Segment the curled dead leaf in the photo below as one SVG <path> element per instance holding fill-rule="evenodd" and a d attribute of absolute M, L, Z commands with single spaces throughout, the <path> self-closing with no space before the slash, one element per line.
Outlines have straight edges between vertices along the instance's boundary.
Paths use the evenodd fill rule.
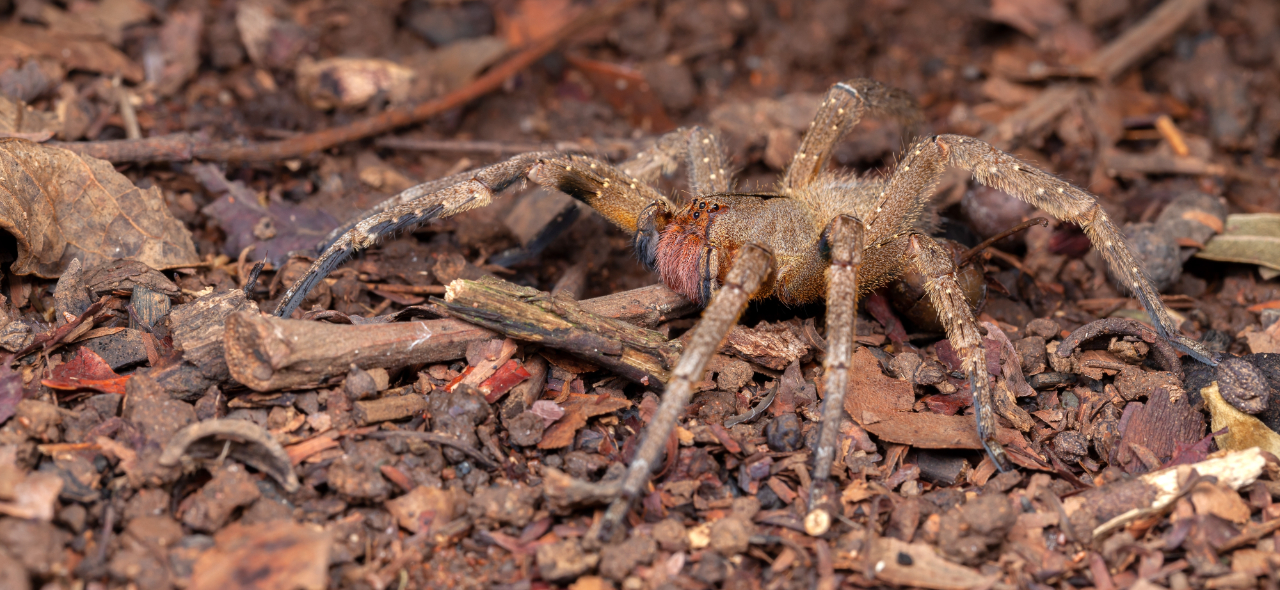
<path fill-rule="evenodd" d="M 1280 213 L 1231 214 L 1227 218 L 1224 232 L 1211 238 L 1195 256 L 1205 259 L 1258 265 L 1273 270 L 1280 270 Z"/>
<path fill-rule="evenodd" d="M 252 422 L 230 419 L 214 419 L 192 424 L 177 432 L 166 446 L 159 460 L 160 465 L 174 466 L 185 456 L 201 459 L 215 458 L 224 455 L 272 476 L 288 492 L 297 491 L 300 485 L 287 453 L 269 432 Z"/>
<path fill-rule="evenodd" d="M 190 233 L 169 211 L 158 188 L 138 189 L 107 161 L 19 139 L 0 139 L 0 228 L 15 237 L 19 256 L 10 268 L 17 275 L 33 274 L 45 278 L 57 278 L 73 259 L 79 258 L 85 268 L 92 268 L 109 261 L 128 258 L 137 260 L 152 268 L 163 269 L 194 265 L 199 261 Z"/>
<path fill-rule="evenodd" d="M 1211 430 L 1215 432 L 1227 427 L 1228 433 L 1214 437 L 1220 449 L 1227 450 L 1243 450 L 1256 447 L 1280 457 L 1280 436 L 1260 420 L 1235 408 L 1220 395 L 1218 383 L 1215 381 L 1200 391 L 1211 414 L 1212 420 Z"/>

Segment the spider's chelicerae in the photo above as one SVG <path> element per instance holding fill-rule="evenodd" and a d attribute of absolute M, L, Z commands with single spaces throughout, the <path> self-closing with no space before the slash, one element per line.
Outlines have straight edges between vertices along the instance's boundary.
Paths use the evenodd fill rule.
<path fill-rule="evenodd" d="M 855 301 L 910 268 L 926 277 L 926 291 L 964 365 L 972 387 L 978 434 L 991 459 L 1003 470 L 1012 464 L 996 440 L 997 424 L 978 326 L 956 280 L 956 269 L 950 256 L 928 235 L 922 216 L 941 174 L 951 165 L 968 170 L 977 182 L 1000 189 L 1062 219 L 1079 225 L 1106 259 L 1115 277 L 1140 299 L 1161 335 L 1193 356 L 1212 363 L 1210 352 L 1182 335 L 1120 233 L 1091 194 L 979 140 L 959 135 L 920 137 L 901 155 L 897 167 L 884 177 L 859 177 L 826 170 L 835 142 L 865 115 L 889 116 L 911 128 L 920 119 L 918 106 L 905 92 L 859 78 L 836 84 L 828 91 L 800 147 L 773 194 L 735 194 L 716 135 L 699 128 L 683 128 L 659 138 L 654 147 L 617 166 L 590 157 L 552 152 L 529 153 L 489 166 L 414 187 L 387 201 L 327 245 L 313 267 L 284 296 L 275 314 L 288 317 L 314 285 L 345 258 L 397 230 L 489 204 L 494 195 L 523 178 L 562 191 L 592 207 L 632 236 L 636 255 L 672 289 L 707 306 L 669 380 L 659 410 L 650 423 L 604 522 L 605 529 L 620 522 L 651 474 L 679 414 L 687 404 L 707 362 L 751 299 L 774 297 L 792 305 L 826 298 L 828 349 L 824 364 L 823 422 L 815 455 L 808 528 L 825 531 L 826 508 L 833 497 L 829 478 L 855 330 Z M 679 207 L 649 185 L 664 171 L 673 171 L 682 159 L 688 163 L 692 198 Z"/>

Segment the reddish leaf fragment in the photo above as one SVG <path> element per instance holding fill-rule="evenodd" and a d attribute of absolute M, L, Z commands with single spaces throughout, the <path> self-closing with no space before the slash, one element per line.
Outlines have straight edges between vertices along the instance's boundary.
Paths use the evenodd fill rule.
<path fill-rule="evenodd" d="M 742 450 L 738 443 L 723 426 L 719 424 L 712 423 L 707 425 L 712 433 L 717 439 L 730 453 L 737 454 L 741 454 Z"/>
<path fill-rule="evenodd" d="M 893 312 L 887 299 L 882 292 L 876 291 L 867 297 L 863 304 L 866 309 L 884 328 L 888 339 L 895 344 L 895 349 L 900 348 L 907 339 L 907 334 L 903 325 Z"/>
<path fill-rule="evenodd" d="M 482 382 L 479 388 L 488 403 L 493 403 L 499 399 L 512 388 L 532 376 L 519 361 L 512 359 L 506 362 L 494 375 Z"/>
<path fill-rule="evenodd" d="M 125 382 L 131 377 L 117 375 L 100 356 L 87 348 L 81 348 L 71 360 L 53 369 L 51 378 L 41 380 L 42 384 L 53 389 L 64 390 L 91 389 L 105 393 L 125 394 Z"/>
<path fill-rule="evenodd" d="M 999 376 L 1001 372 L 1000 355 L 1003 345 L 998 340 L 983 338 L 983 346 L 986 358 L 987 372 L 994 376 Z M 949 371 L 958 371 L 962 369 L 960 359 L 949 340 L 943 340 L 935 344 L 935 351 L 940 361 L 944 363 Z"/>
<path fill-rule="evenodd" d="M 445 386 L 445 391 L 451 391 L 475 370 L 475 366 L 468 366 L 456 377 Z"/>
<path fill-rule="evenodd" d="M 555 449 L 567 447 L 573 442 L 576 432 L 586 424 L 587 416 L 579 406 L 567 407 L 563 417 L 544 431 L 543 436 L 537 447 L 541 449 Z"/>
<path fill-rule="evenodd" d="M 20 358 L 36 350 L 50 350 L 61 344 L 74 334 L 78 335 L 88 331 L 92 325 L 96 315 L 102 310 L 110 296 L 103 296 L 100 300 L 91 305 L 81 316 L 53 330 L 36 335 L 31 343 L 16 353 L 13 358 Z M 88 326 L 81 327 L 86 321 L 90 322 Z"/>
<path fill-rule="evenodd" d="M 660 133 L 673 129 L 674 125 L 664 110 L 660 101 L 645 78 L 639 71 L 620 65 L 569 55 L 569 62 L 586 76 L 598 94 L 617 111 L 627 117 L 632 126 L 655 133 Z"/>

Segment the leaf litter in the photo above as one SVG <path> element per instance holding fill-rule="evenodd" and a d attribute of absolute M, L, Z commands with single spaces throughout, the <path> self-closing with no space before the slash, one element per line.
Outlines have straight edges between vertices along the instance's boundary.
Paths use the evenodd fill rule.
<path fill-rule="evenodd" d="M 1158 13 L 1094 2 L 993 2 L 989 10 L 958 14 L 940 2 L 898 7 L 830 2 L 638 4 L 572 40 L 575 47 L 505 77 L 501 93 L 475 98 L 374 151 L 325 143 L 289 157 L 216 164 L 126 166 L 128 162 L 183 161 L 213 137 L 243 145 L 358 125 L 411 102 L 472 89 L 477 74 L 595 7 L 558 1 L 406 3 L 395 10 L 357 3 L 156 7 L 131 0 L 20 4 L 0 40 L 0 88 L 22 94 L 0 98 L 3 227 L 15 243 L 0 291 L 0 346 L 15 354 L 0 369 L 0 582 L 16 587 L 271 588 L 501 587 L 506 588 L 1060 587 L 1231 588 L 1275 584 L 1279 522 L 1275 430 L 1280 424 L 1280 294 L 1264 248 L 1274 197 L 1276 112 L 1257 100 L 1279 85 L 1266 26 L 1277 14 L 1262 0 L 1207 14 L 1210 34 L 1178 25 L 1204 2 L 1168 0 Z M 448 318 L 434 300 L 454 278 L 500 277 L 534 290 L 526 296 L 640 324 L 677 343 L 698 315 L 644 287 L 654 279 L 635 265 L 625 240 L 585 214 L 540 253 L 504 268 L 494 254 L 532 244 L 511 200 L 402 235 L 330 275 L 302 320 L 262 320 L 288 275 L 340 221 L 417 178 L 440 178 L 496 159 L 490 153 L 554 141 L 633 155 L 632 139 L 675 125 L 710 124 L 724 137 L 746 188 L 777 178 L 829 82 L 864 71 L 922 97 L 933 131 L 981 135 L 1096 191 L 1129 234 L 1189 334 L 1248 365 L 1227 371 L 1178 357 L 1130 322 L 1147 320 L 1066 224 L 1034 228 L 975 257 L 990 291 L 980 311 L 993 389 L 1002 393 L 1000 440 L 1021 470 L 999 475 L 973 434 L 972 397 L 949 343 L 881 291 L 867 298 L 836 457 L 842 514 L 823 537 L 803 533 L 825 349 L 821 311 L 755 306 L 712 361 L 620 543 L 600 546 L 585 538 L 657 405 L 656 383 L 633 383 L 593 362 Z M 939 225 L 966 247 L 1037 214 L 948 179 L 939 196 Z M 859 171 L 875 170 L 901 145 L 893 127 L 866 120 L 832 158 Z M 671 195 L 688 189 L 679 178 L 661 181 Z M 100 161 L 62 148 L 104 150 Z M 115 143 L 136 125 L 142 139 Z M 55 136 L 84 144 L 41 145 Z"/>

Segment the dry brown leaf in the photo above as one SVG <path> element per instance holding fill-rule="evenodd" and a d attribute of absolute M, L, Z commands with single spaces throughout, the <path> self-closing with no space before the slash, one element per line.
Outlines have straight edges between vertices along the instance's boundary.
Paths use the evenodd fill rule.
<path fill-rule="evenodd" d="M 1200 390 L 1211 415 L 1211 430 L 1215 433 L 1227 427 L 1228 433 L 1214 437 L 1220 449 L 1227 450 L 1242 450 L 1257 447 L 1274 455 L 1280 456 L 1280 436 L 1257 418 L 1240 411 L 1225 401 L 1219 391 L 1217 381 Z"/>
<path fill-rule="evenodd" d="M 201 554 L 192 571 L 190 590 L 224 590 L 253 588 L 263 590 L 322 590 L 327 584 L 330 547 L 332 542 L 329 534 L 320 530 L 316 526 L 278 521 L 251 525 L 233 523 L 215 534 L 216 547 Z"/>
<path fill-rule="evenodd" d="M 1264 330 L 1258 331 L 1252 326 L 1247 327 L 1240 335 L 1246 339 L 1252 353 L 1280 353 L 1280 322 L 1276 322 Z"/>
<path fill-rule="evenodd" d="M 1195 256 L 1204 259 L 1257 265 L 1275 270 L 1280 270 L 1280 213 L 1231 214 L 1227 218 L 1224 232 L 1211 238 Z"/>
<path fill-rule="evenodd" d="M 165 62 L 156 85 L 159 93 L 166 95 L 172 94 L 181 88 L 198 70 L 200 63 L 199 51 L 203 29 L 203 18 L 201 12 L 194 10 L 172 12 L 159 32 L 160 47 Z"/>
<path fill-rule="evenodd" d="M 925 412 L 913 412 L 914 394 L 913 386 L 909 383 L 884 375 L 874 355 L 862 347 L 853 355 L 843 407 L 856 422 L 883 441 L 909 445 L 919 448 L 960 449 L 979 449 L 983 447 L 976 433 L 976 424 L 973 416 L 947 415 Z M 1015 463 L 1028 468 L 1038 469 L 1044 467 L 1032 460 L 1034 453 L 1017 430 L 1001 428 L 998 433 L 998 441 L 1007 447 Z"/>
<path fill-rule="evenodd" d="M 84 70 L 109 75 L 118 73 L 131 82 L 141 82 L 145 76 L 142 67 L 105 41 L 81 38 L 61 36 L 43 27 L 15 24 L 0 27 L 0 38 L 7 37 L 24 45 L 37 53 L 57 60 L 70 70 Z"/>
<path fill-rule="evenodd" d="M 574 407 L 567 410 L 565 415 L 545 430 L 541 439 L 536 447 L 543 450 L 563 448 L 571 444 L 578 430 L 586 425 L 587 417 L 580 407 Z"/>
<path fill-rule="evenodd" d="M 0 139 L 0 228 L 16 237 L 18 258 L 10 268 L 17 275 L 35 274 L 45 278 L 57 278 L 73 259 L 79 258 L 84 267 L 91 268 L 116 259 L 134 259 L 158 270 L 197 264 L 199 260 L 190 234 L 183 224 L 171 215 L 158 188 L 138 189 L 108 162 L 19 139 Z"/>
<path fill-rule="evenodd" d="M 575 5 L 571 0 L 519 0 L 512 12 L 499 11 L 495 14 L 499 35 L 505 38 L 508 44 L 513 47 L 518 47 L 545 37 L 562 27 L 580 12 L 583 7 Z"/>
<path fill-rule="evenodd" d="M 50 116 L 38 111 L 21 101 L 0 95 L 0 137 L 10 137 L 30 140 L 39 142 L 47 140 L 53 136 L 56 131 L 56 124 Z"/>
<path fill-rule="evenodd" d="M 123 42 L 123 30 L 128 26 L 146 21 L 152 16 L 154 9 L 147 3 L 142 0 L 104 0 L 96 3 L 80 3 L 74 11 L 64 11 L 51 4 L 42 5 L 41 16 L 43 21 L 49 25 L 50 29 L 64 35 L 71 35 L 89 38 L 102 38 L 118 48 Z"/>
<path fill-rule="evenodd" d="M 1194 487 L 1190 495 L 1190 499 L 1198 514 L 1211 514 L 1238 524 L 1243 524 L 1249 520 L 1251 512 L 1250 507 L 1243 501 L 1238 492 L 1222 485 L 1206 482 L 1201 482 Z"/>
<path fill-rule="evenodd" d="M 623 398 L 608 394 L 597 395 L 570 393 L 567 399 L 561 404 L 565 415 L 545 430 L 542 439 L 537 446 L 540 450 L 562 448 L 571 444 L 577 431 L 586 425 L 588 418 L 613 412 L 631 406 L 631 402 Z"/>

